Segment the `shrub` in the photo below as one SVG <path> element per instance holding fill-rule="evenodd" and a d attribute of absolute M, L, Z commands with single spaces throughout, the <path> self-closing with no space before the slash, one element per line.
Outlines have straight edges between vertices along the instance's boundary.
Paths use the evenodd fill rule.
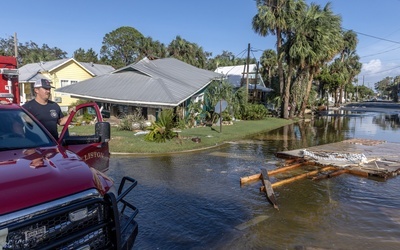
<path fill-rule="evenodd" d="M 130 131 L 134 129 L 142 129 L 145 119 L 142 114 L 142 109 L 140 108 L 136 108 L 136 110 L 130 115 L 123 115 L 120 120 L 120 122 L 117 128 L 119 130 L 128 130 Z M 133 123 L 135 123 L 139 124 L 140 127 L 138 128 L 133 128 Z"/>
<path fill-rule="evenodd" d="M 264 119 L 268 116 L 269 112 L 267 108 L 264 105 L 260 104 L 246 104 L 244 108 L 242 112 L 243 112 L 241 118 L 244 120 L 260 120 Z"/>
<path fill-rule="evenodd" d="M 174 119 L 174 113 L 172 109 L 165 109 L 167 110 L 162 110 L 160 113 L 157 121 L 152 123 L 152 125 L 146 129 L 151 131 L 147 134 L 146 133 L 145 140 L 147 141 L 160 143 L 161 142 L 166 142 L 166 140 L 169 140 L 175 137 L 175 133 L 172 131 L 174 123 L 173 121 Z"/>

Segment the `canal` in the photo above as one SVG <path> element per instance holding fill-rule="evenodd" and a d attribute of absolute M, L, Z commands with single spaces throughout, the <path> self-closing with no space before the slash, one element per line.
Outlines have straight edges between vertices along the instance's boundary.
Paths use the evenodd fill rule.
<path fill-rule="evenodd" d="M 270 170 L 282 164 L 282 160 L 275 157 L 276 152 L 340 141 L 351 138 L 361 138 L 400 143 L 398 113 L 385 113 L 342 111 L 334 111 L 307 121 L 294 124 L 266 133 L 261 133 L 241 141 L 208 150 L 191 153 L 156 156 L 120 156 L 116 155 L 111 158 L 110 175 L 117 180 L 126 175 L 131 176 L 139 182 L 130 198 L 140 211 L 136 218 L 139 225 L 139 232 L 134 249 L 364 249 L 400 249 L 400 177 L 389 179 L 385 181 L 367 179 L 347 174 L 318 181 L 303 179 L 274 189 L 280 210 L 274 209 L 260 190 L 261 181 L 241 186 L 239 178 L 257 173 L 264 167 Z"/>

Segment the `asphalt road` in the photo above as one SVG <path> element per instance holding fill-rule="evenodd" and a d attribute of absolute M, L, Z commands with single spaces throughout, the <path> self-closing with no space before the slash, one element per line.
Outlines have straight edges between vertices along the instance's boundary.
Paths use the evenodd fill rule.
<path fill-rule="evenodd" d="M 391 102 L 387 101 L 367 101 L 369 102 L 350 103 L 345 105 L 341 107 L 341 109 L 350 110 L 358 110 L 368 112 L 366 111 L 375 112 L 390 112 L 388 113 L 396 112 L 400 112 L 400 103 Z"/>

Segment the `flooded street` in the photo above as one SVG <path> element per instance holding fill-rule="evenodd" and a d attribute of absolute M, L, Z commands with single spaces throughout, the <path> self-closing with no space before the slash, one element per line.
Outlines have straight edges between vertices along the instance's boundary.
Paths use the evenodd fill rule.
<path fill-rule="evenodd" d="M 139 182 L 130 198 L 140 211 L 136 218 L 139 225 L 139 233 L 134 249 L 364 249 L 400 249 L 400 176 L 386 181 L 373 180 L 346 174 L 318 181 L 303 179 L 275 188 L 275 194 L 280 210 L 274 209 L 260 190 L 261 182 L 255 182 L 248 185 L 240 186 L 240 178 L 261 172 L 260 168 L 274 169 L 283 161 L 275 157 L 276 152 L 307 147 L 355 138 L 361 138 L 400 143 L 398 114 L 363 112 L 339 111 L 309 121 L 291 125 L 266 133 L 262 133 L 242 141 L 199 152 L 158 156 L 112 156 L 109 174 L 117 180 L 126 175 L 133 177 Z M 284 178 L 290 173 L 283 173 L 278 178 Z"/>

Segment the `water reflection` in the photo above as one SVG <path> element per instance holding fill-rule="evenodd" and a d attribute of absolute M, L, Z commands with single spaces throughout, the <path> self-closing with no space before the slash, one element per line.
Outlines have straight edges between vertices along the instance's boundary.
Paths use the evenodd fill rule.
<path fill-rule="evenodd" d="M 333 113 L 266 133 L 261 133 L 243 141 L 221 147 L 195 153 L 148 157 L 126 157 L 112 156 L 111 161 L 110 173 L 117 181 L 124 175 L 130 175 L 139 181 L 132 198 L 135 204 L 141 210 L 138 216 L 139 232 L 135 249 L 337 249 L 400 249 L 400 196 L 400 178 L 393 178 L 383 183 L 350 175 L 342 175 L 334 178 L 319 181 L 301 180 L 274 189 L 280 210 L 274 209 L 259 190 L 261 183 L 257 182 L 249 185 L 239 186 L 240 177 L 258 173 L 260 168 L 274 169 L 282 161 L 274 156 L 279 151 L 306 147 L 354 138 L 378 139 L 393 142 L 400 142 L 400 138 L 396 135 L 398 122 L 382 113 L 344 113 Z"/>

